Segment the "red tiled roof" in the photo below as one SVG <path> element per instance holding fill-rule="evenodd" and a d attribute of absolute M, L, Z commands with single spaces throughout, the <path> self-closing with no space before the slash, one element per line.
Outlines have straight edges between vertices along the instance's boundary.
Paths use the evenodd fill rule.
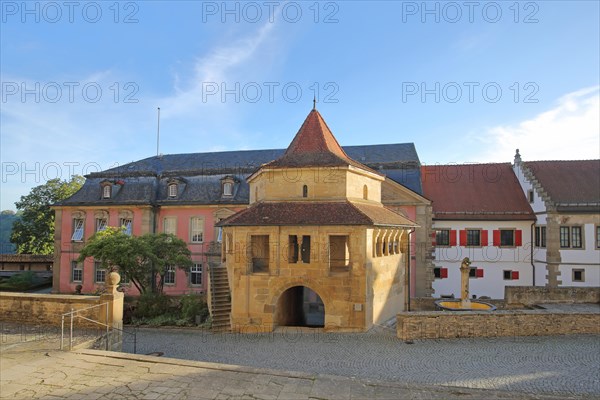
<path fill-rule="evenodd" d="M 421 166 L 423 190 L 424 196 L 433 201 L 434 219 L 442 220 L 535 220 L 535 216 L 517 179 L 509 162 L 495 164 L 447 165 Z"/>
<path fill-rule="evenodd" d="M 265 165 L 268 167 L 279 168 L 315 166 L 341 166 L 350 165 L 373 172 L 377 172 L 366 166 L 352 159 L 347 155 L 339 144 L 319 112 L 315 109 L 312 109 L 284 154 L 279 158 Z"/>
<path fill-rule="evenodd" d="M 552 202 L 558 205 L 585 205 L 596 204 L 596 210 L 600 199 L 600 160 L 569 160 L 567 161 L 542 161 L 524 162 L 525 167 L 530 171 L 541 185 L 545 192 L 549 195 Z"/>
<path fill-rule="evenodd" d="M 368 225 L 415 227 L 415 223 L 400 215 L 382 206 L 353 203 L 347 202 L 297 202 L 257 203 L 246 209 L 241 211 L 218 223 L 217 226 L 234 226 L 283 225 L 287 226 L 295 225 Z"/>

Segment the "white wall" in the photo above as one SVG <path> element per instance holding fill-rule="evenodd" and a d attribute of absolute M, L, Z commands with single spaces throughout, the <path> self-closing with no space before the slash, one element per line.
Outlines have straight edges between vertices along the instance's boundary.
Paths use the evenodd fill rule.
<path fill-rule="evenodd" d="M 529 201 L 527 195 L 529 190 L 534 190 L 534 202 L 530 204 L 532 208 L 535 213 L 542 212 L 546 212 L 546 206 L 544 202 L 535 189 L 534 189 L 532 184 L 524 175 L 520 165 L 513 165 L 513 170 L 523 190 L 524 197 Z M 541 224 L 543 222 L 537 222 Z M 544 220 L 543 224 L 545 224 Z"/>
<path fill-rule="evenodd" d="M 448 278 L 440 279 L 436 278 L 433 283 L 434 297 L 454 294 L 455 298 L 460 296 L 460 263 L 465 256 L 470 258 L 472 267 L 476 267 L 484 270 L 484 278 L 470 278 L 470 295 L 487 296 L 497 299 L 504 299 L 504 286 L 520 286 L 533 285 L 533 271 L 530 254 L 531 245 L 530 238 L 531 221 L 433 221 L 433 229 L 451 229 L 457 231 L 457 247 L 435 247 L 435 267 L 448 268 Z M 493 246 L 493 231 L 502 228 L 514 228 L 522 231 L 522 246 L 511 248 L 501 248 Z M 458 231 L 469 228 L 488 230 L 488 246 L 474 248 L 461 246 Z M 519 280 L 503 280 L 503 270 L 519 271 Z"/>

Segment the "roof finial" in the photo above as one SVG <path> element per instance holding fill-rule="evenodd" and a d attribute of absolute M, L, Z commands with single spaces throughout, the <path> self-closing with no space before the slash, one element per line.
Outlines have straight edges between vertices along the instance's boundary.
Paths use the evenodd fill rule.
<path fill-rule="evenodd" d="M 519 149 L 516 149 L 516 153 L 514 157 L 514 164 L 520 164 L 522 160 L 521 157 L 520 152 L 519 154 Z"/>
<path fill-rule="evenodd" d="M 317 103 L 316 99 L 316 95 L 314 95 L 313 100 L 313 110 L 316 110 L 316 101 Z"/>

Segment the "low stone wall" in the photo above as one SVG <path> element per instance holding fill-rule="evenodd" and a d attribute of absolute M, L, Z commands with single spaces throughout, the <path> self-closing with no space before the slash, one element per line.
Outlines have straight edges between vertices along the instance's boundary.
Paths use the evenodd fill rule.
<path fill-rule="evenodd" d="M 62 314 L 75 310 L 83 309 L 104 303 L 99 296 L 63 295 L 39 294 L 17 293 L 6 293 L 2 292 L 0 295 L 0 321 L 18 323 L 41 325 L 49 325 L 60 326 Z M 106 306 L 100 306 L 80 312 L 79 315 L 95 320 L 101 320 L 103 323 L 106 319 Z M 99 325 L 77 318 L 75 322 L 77 327 L 92 327 L 97 328 Z M 65 317 L 65 324 L 71 323 L 69 317 Z"/>
<path fill-rule="evenodd" d="M 415 312 L 401 313 L 397 315 L 397 338 L 404 340 L 482 337 L 519 336 L 532 336 L 578 334 L 600 334 L 600 313 L 590 313 L 551 312 L 539 310 L 518 310 L 513 311 L 477 312 Z"/>
<path fill-rule="evenodd" d="M 507 304 L 511 306 L 518 305 L 529 306 L 542 303 L 600 303 L 600 287 L 558 287 L 554 288 L 550 287 L 514 286 L 507 286 L 505 289 L 505 300 Z"/>

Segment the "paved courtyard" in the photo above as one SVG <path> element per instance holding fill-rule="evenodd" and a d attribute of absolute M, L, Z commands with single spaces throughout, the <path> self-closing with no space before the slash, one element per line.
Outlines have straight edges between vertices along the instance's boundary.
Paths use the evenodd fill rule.
<path fill-rule="evenodd" d="M 494 338 L 416 341 L 411 345 L 396 339 L 392 332 L 384 329 L 377 333 L 363 334 L 341 334 L 317 333 L 290 328 L 273 334 L 213 334 L 207 331 L 166 329 L 139 329 L 137 337 L 137 353 L 142 354 L 161 352 L 167 357 L 310 373 L 329 374 L 362 379 L 375 379 L 400 383 L 438 385 L 542 394 L 600 398 L 600 337 L 592 335 L 570 336 Z M 130 344 L 126 350 L 132 351 Z"/>

